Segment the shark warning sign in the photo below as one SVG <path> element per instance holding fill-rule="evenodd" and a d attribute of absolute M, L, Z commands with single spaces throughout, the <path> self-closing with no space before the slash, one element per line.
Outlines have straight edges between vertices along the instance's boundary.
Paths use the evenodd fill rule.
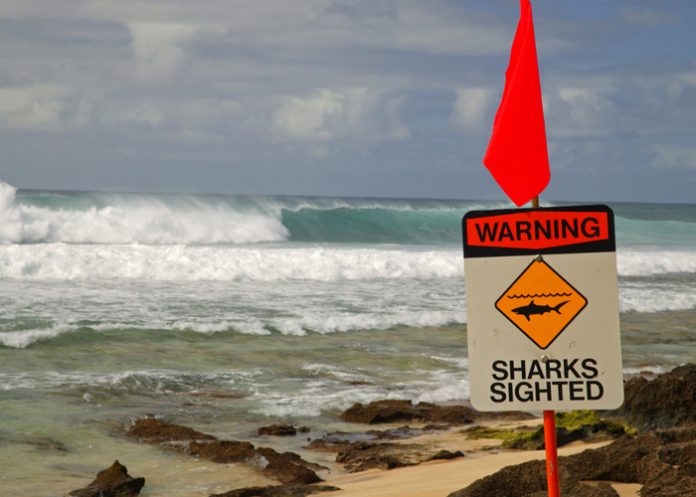
<path fill-rule="evenodd" d="M 592 205 L 529 209 L 474 211 L 467 213 L 463 220 L 463 229 L 471 403 L 479 410 L 611 409 L 623 403 L 623 392 L 613 212 L 605 205 Z"/>
<path fill-rule="evenodd" d="M 546 349 L 585 307 L 587 303 L 586 298 L 556 271 L 540 256 L 532 261 L 495 303 L 495 307 L 513 324 L 541 349 Z"/>

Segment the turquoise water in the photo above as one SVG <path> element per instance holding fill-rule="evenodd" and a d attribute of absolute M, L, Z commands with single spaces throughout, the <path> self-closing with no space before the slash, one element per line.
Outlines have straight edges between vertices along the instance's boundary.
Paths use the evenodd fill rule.
<path fill-rule="evenodd" d="M 442 402 L 468 399 L 465 299 L 460 221 L 470 209 L 510 207 L 502 204 L 467 201 L 168 195 L 19 191 L 0 183 L 0 460 L 9 461 L 0 477 L 0 495 L 60 495 L 91 480 L 95 472 L 119 458 L 136 474 L 152 477 L 143 495 L 206 495 L 257 481 L 259 477 L 241 468 L 223 469 L 129 442 L 119 435 L 131 419 L 151 412 L 211 433 L 266 443 L 254 434 L 258 425 L 283 420 L 326 430 L 337 426 L 334 415 L 354 402 L 393 397 Z M 625 374 L 662 371 L 696 358 L 696 205 L 616 204 L 618 264 Z"/>

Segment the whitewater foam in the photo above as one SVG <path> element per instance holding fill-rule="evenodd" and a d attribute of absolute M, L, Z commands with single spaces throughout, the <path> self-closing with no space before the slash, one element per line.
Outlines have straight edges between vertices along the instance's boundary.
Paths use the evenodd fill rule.
<path fill-rule="evenodd" d="M 463 271 L 460 257 L 456 250 L 441 250 L 421 251 L 336 247 L 253 247 L 215 246 L 201 247 L 181 245 L 155 246 L 145 245 L 72 245 L 61 243 L 34 245 L 0 245 L 0 279 L 27 280 L 90 280 L 121 279 L 167 281 L 278 281 L 289 280 L 332 281 L 369 279 L 438 278 L 461 277 Z"/>
<path fill-rule="evenodd" d="M 617 257 L 618 272 L 620 276 L 644 276 L 662 274 L 687 273 L 696 274 L 696 250 L 687 251 L 683 250 L 676 251 L 670 250 L 619 250 Z"/>
<path fill-rule="evenodd" d="M 115 279 L 165 281 L 279 281 L 294 280 L 317 281 L 351 281 L 369 279 L 410 279 L 463 278 L 463 266 L 459 250 L 455 248 L 436 250 L 409 250 L 339 246 L 318 246 L 295 244 L 259 247 L 166 245 L 162 246 L 142 245 L 74 245 L 62 243 L 33 245 L 0 245 L 0 279 L 25 280 L 106 280 Z M 618 253 L 618 272 L 621 277 L 679 273 L 696 274 L 696 251 L 626 251 Z"/>

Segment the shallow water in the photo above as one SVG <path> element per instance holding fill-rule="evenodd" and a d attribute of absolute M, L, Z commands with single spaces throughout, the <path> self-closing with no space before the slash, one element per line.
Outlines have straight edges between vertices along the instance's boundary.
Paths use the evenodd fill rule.
<path fill-rule="evenodd" d="M 248 468 L 209 464 L 127 440 L 121 435 L 131 419 L 153 413 L 217 436 L 302 452 L 303 438 L 269 440 L 255 434 L 259 426 L 281 421 L 312 426 L 314 436 L 343 427 L 335 415 L 353 403 L 391 397 L 440 402 L 465 401 L 469 394 L 464 281 L 459 222 L 466 210 L 500 205 L 461 201 L 101 194 L 54 192 L 16 192 L 8 187 L 0 189 L 0 427 L 0 495 L 60 495 L 91 482 L 96 472 L 118 459 L 134 474 L 148 479 L 143 495 L 203 496 L 262 481 Z M 696 357 L 696 206 L 652 206 L 624 204 L 616 206 L 624 374 L 660 373 Z"/>

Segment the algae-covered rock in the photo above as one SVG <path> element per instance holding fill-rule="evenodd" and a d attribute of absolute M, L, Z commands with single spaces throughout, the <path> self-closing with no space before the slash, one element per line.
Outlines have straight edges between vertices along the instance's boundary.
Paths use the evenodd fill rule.
<path fill-rule="evenodd" d="M 624 434 L 635 434 L 636 430 L 623 422 L 600 418 L 595 411 L 581 410 L 564 413 L 556 413 L 556 432 L 557 446 L 562 446 L 577 440 L 590 441 L 604 440 L 618 437 Z M 544 430 L 543 426 L 533 428 L 523 427 L 511 429 L 501 429 L 482 427 L 475 427 L 464 431 L 470 438 L 489 438 L 500 439 L 504 448 L 527 450 L 540 450 L 544 448 Z"/>

